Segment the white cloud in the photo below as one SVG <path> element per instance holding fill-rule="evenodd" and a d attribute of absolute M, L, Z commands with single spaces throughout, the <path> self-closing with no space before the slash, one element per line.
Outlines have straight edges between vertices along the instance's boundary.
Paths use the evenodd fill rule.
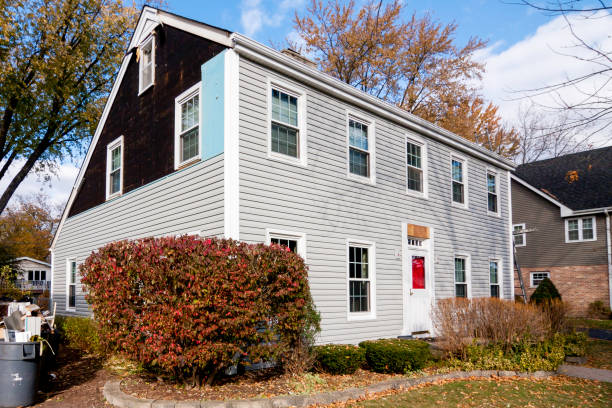
<path fill-rule="evenodd" d="M 241 22 L 245 35 L 252 37 L 256 35 L 261 30 L 266 27 L 279 27 L 286 22 L 287 17 L 291 17 L 289 12 L 303 5 L 304 0 L 284 0 L 279 3 L 274 1 L 267 6 L 260 0 L 243 0 L 241 7 Z"/>
<path fill-rule="evenodd" d="M 57 205 L 62 205 L 66 203 L 68 199 L 75 180 L 78 174 L 79 168 L 71 164 L 62 164 L 57 169 L 56 174 L 49 174 L 48 181 L 44 175 L 37 175 L 32 171 L 20 185 L 13 196 L 9 204 L 14 203 L 18 195 L 27 196 L 43 193 L 48 196 L 50 200 L 50 204 Z M 10 182 L 15 174 L 23 166 L 23 161 L 16 161 L 11 167 L 0 183 L 0 191 L 4 192 Z"/>
<path fill-rule="evenodd" d="M 577 46 L 578 41 L 572 34 L 564 17 L 560 16 L 537 28 L 536 32 L 504 50 L 499 52 L 502 43 L 496 43 L 476 56 L 487 64 L 482 86 L 485 96 L 500 106 L 500 112 L 506 120 L 514 120 L 521 101 L 515 101 L 520 95 L 516 91 L 533 89 L 562 82 L 563 80 L 592 72 L 599 67 L 594 64 L 578 60 L 567 55 L 588 56 L 582 47 Z M 612 15 L 603 12 L 593 19 L 587 19 L 574 15 L 570 20 L 575 33 L 588 44 L 595 45 L 600 49 L 612 51 L 612 37 L 610 33 Z M 580 89 L 568 88 L 560 91 L 560 96 L 565 100 L 575 102 L 583 98 L 581 91 L 592 90 L 603 84 L 602 78 L 585 83 Z M 551 93 L 537 98 L 538 103 L 548 106 L 556 105 L 556 100 Z M 599 142 L 608 142 L 611 135 L 599 135 Z M 612 92 L 612 84 L 607 84 L 607 93 Z"/>

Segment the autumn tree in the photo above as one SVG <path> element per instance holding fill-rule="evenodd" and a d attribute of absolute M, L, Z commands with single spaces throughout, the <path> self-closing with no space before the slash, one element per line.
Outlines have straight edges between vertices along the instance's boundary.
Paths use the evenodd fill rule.
<path fill-rule="evenodd" d="M 0 0 L 0 180 L 13 173 L 0 197 L 0 213 L 4 210 L 17 188 L 31 171 L 46 171 L 60 160 L 81 152 L 81 148 L 91 139 L 112 83 L 112 79 L 124 54 L 137 11 L 133 5 L 125 6 L 123 0 Z"/>
<path fill-rule="evenodd" d="M 12 257 L 29 257 L 41 260 L 47 259 L 54 231 L 59 221 L 59 210 L 48 203 L 48 198 L 42 195 L 26 198 L 20 197 L 19 203 L 13 206 L 9 206 L 0 217 L 0 246 L 2 253 L 11 254 Z"/>
<path fill-rule="evenodd" d="M 361 8 L 357 8 L 353 0 L 346 3 L 336 0 L 325 3 L 316 0 L 312 0 L 304 16 L 294 15 L 294 26 L 304 42 L 305 51 L 313 56 L 320 69 L 346 83 L 398 106 L 413 114 L 421 117 L 506 156 L 511 156 L 516 148 L 516 131 L 504 126 L 495 106 L 486 103 L 478 93 L 476 87 L 485 67 L 474 59 L 474 53 L 485 48 L 486 42 L 473 36 L 463 47 L 457 45 L 454 37 L 457 27 L 454 23 L 442 24 L 435 21 L 428 13 L 419 18 L 414 12 L 408 20 L 403 19 L 404 3 L 397 0 L 384 5 L 382 1 L 369 0 Z"/>

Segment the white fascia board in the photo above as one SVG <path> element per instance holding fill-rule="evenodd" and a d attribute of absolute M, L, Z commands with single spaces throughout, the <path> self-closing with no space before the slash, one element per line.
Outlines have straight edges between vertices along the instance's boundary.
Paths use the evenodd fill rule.
<path fill-rule="evenodd" d="M 601 213 L 604 214 L 607 212 L 612 212 L 612 206 L 610 207 L 603 207 L 590 209 L 578 210 L 571 212 L 573 213 L 567 216 L 570 216 L 589 215 L 593 214 L 597 214 Z"/>
<path fill-rule="evenodd" d="M 36 263 L 49 267 L 51 267 L 51 264 L 46 262 L 42 261 L 29 257 L 20 257 L 15 259 L 16 262 L 23 261 L 29 261 L 35 263 Z"/>
<path fill-rule="evenodd" d="M 541 191 L 535 187 L 511 173 L 511 179 L 517 182 L 528 189 L 539 195 L 560 208 L 561 217 L 566 217 L 574 215 L 574 211 L 557 200 L 556 200 L 549 195 Z"/>
<path fill-rule="evenodd" d="M 485 161 L 505 170 L 514 170 L 515 166 L 512 162 L 482 147 L 414 115 L 398 107 L 359 90 L 348 84 L 342 82 L 318 70 L 307 66 L 273 49 L 237 33 L 233 33 L 230 38 L 234 41 L 234 48 L 237 52 L 245 57 L 284 74 L 292 77 L 303 83 L 325 92 L 386 119 L 418 132 Z"/>

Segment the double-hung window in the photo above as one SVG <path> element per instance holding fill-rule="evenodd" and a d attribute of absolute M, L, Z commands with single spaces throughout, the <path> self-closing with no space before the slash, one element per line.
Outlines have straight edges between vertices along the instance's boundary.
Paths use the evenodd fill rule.
<path fill-rule="evenodd" d="M 371 172 L 371 156 L 370 152 L 371 148 L 370 131 L 370 126 L 369 124 L 349 116 L 348 125 L 349 173 L 353 175 L 360 176 L 366 178 L 370 178 Z"/>
<path fill-rule="evenodd" d="M 522 231 L 526 230 L 525 229 L 525 224 L 517 224 L 513 225 L 513 234 L 514 244 L 516 247 L 525 246 L 526 244 L 526 233 Z"/>
<path fill-rule="evenodd" d="M 596 224 L 595 217 L 583 217 L 585 218 L 569 219 L 565 221 L 566 238 L 566 242 L 596 241 Z"/>
<path fill-rule="evenodd" d="M 116 197 L 122 193 L 123 181 L 123 135 L 112 142 L 107 147 L 107 166 L 106 189 L 106 198 L 108 199 Z"/>
<path fill-rule="evenodd" d="M 499 214 L 498 207 L 498 192 L 497 177 L 496 173 L 487 170 L 486 178 L 487 186 L 488 208 L 489 213 Z"/>
<path fill-rule="evenodd" d="M 139 94 L 143 92 L 154 84 L 155 70 L 155 37 L 151 35 L 139 48 Z"/>
<path fill-rule="evenodd" d="M 496 260 L 490 260 L 489 265 L 490 289 L 490 296 L 500 298 L 500 270 L 499 265 L 500 267 L 500 262 Z"/>
<path fill-rule="evenodd" d="M 77 270 L 77 264 L 75 259 L 69 259 L 67 262 L 67 290 L 66 309 L 76 309 L 76 292 Z"/>
<path fill-rule="evenodd" d="M 175 100 L 175 168 L 179 168 L 186 164 L 192 163 L 200 158 L 200 90 L 201 84 L 199 83 L 180 95 Z"/>
<path fill-rule="evenodd" d="M 454 259 L 454 267 L 455 289 L 455 296 L 467 298 L 468 296 L 468 276 L 469 272 L 468 269 L 469 267 L 468 258 L 463 256 L 456 256 Z"/>
<path fill-rule="evenodd" d="M 375 309 L 373 296 L 374 290 L 373 285 L 374 273 L 373 269 L 374 257 L 374 249 L 373 244 L 368 244 L 348 243 L 348 299 L 349 317 L 353 318 L 357 318 L 361 317 L 365 318 L 372 317 Z"/>
<path fill-rule="evenodd" d="M 426 145 L 422 142 L 418 142 L 411 139 L 407 139 L 406 146 L 407 180 L 407 188 L 408 192 L 413 192 L 426 194 L 426 176 L 425 172 L 426 160 Z"/>
<path fill-rule="evenodd" d="M 273 87 L 271 89 L 271 152 L 293 158 L 299 158 L 300 154 L 300 147 L 299 108 L 299 99 L 298 95 L 289 93 L 277 88 Z"/>
<path fill-rule="evenodd" d="M 456 157 L 452 157 L 451 160 L 452 201 L 462 206 L 467 206 L 466 194 L 467 186 L 467 181 L 466 160 Z"/>

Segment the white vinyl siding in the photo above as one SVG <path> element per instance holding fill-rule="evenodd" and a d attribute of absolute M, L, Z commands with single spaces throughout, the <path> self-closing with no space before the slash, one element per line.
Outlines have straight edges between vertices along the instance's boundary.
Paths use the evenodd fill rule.
<path fill-rule="evenodd" d="M 154 85 L 155 79 L 155 37 L 153 36 L 144 41 L 142 45 L 139 48 L 139 95 L 145 91 L 150 87 Z"/>
<path fill-rule="evenodd" d="M 198 83 L 180 95 L 175 100 L 175 168 L 179 168 L 200 159 L 201 155 L 200 99 L 200 94 L 201 84 Z"/>
<path fill-rule="evenodd" d="M 566 243 L 575 242 L 592 241 L 596 240 L 596 217 L 583 217 L 585 218 L 565 219 L 565 227 Z"/>

